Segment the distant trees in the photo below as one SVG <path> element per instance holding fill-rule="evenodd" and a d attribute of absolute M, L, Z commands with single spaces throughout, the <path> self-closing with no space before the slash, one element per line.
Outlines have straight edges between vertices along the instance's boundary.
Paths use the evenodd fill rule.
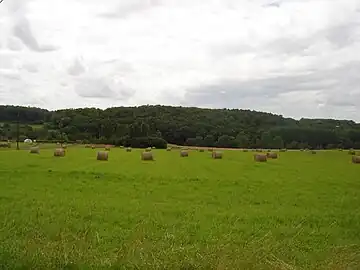
<path fill-rule="evenodd" d="M 247 110 L 211 109 L 190 108 L 163 106 L 120 107 L 103 110 L 92 108 L 71 109 L 54 111 L 49 111 L 37 108 L 10 106 L 0 106 L 0 140 L 16 139 L 16 121 L 20 121 L 20 134 L 22 138 L 30 138 L 40 140 L 63 141 L 74 141 L 81 140 L 85 142 L 121 144 L 134 147 L 139 146 L 146 146 L 165 147 L 166 142 L 179 145 L 186 145 L 216 147 L 265 148 L 360 148 L 360 125 L 352 121 L 343 121 L 328 119 L 302 119 L 298 121 L 277 115 Z"/>

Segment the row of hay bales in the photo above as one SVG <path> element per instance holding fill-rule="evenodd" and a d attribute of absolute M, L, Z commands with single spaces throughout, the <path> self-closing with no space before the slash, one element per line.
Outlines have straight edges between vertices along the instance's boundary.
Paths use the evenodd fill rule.
<path fill-rule="evenodd" d="M 268 152 L 265 154 L 259 153 L 254 154 L 254 161 L 259 162 L 267 162 L 268 159 L 278 159 L 278 154 L 275 152 Z M 151 161 L 155 160 L 152 151 L 153 148 L 149 147 L 144 150 L 141 154 L 141 159 L 145 161 Z M 110 146 L 105 146 L 105 151 L 99 151 L 97 154 L 97 160 L 106 161 L 109 159 Z M 61 147 L 54 150 L 54 157 L 64 157 L 66 154 L 66 145 L 61 145 Z M 214 159 L 223 159 L 223 153 L 219 151 L 214 151 L 214 149 L 208 149 L 209 152 L 211 152 L 211 157 Z M 356 164 L 360 164 L 360 154 L 358 157 L 354 151 L 349 151 L 349 154 L 352 155 L 352 162 Z M 39 154 L 40 150 L 38 146 L 30 148 L 30 153 L 35 154 Z M 184 149 L 180 151 L 180 157 L 189 157 L 189 151 Z M 133 148 L 127 147 L 129 148 L 125 148 L 126 152 L 131 152 Z M 173 148 L 167 148 L 167 151 L 171 151 Z M 204 152 L 204 149 L 199 149 L 199 152 Z M 313 154 L 316 154 L 316 151 L 309 151 Z"/>

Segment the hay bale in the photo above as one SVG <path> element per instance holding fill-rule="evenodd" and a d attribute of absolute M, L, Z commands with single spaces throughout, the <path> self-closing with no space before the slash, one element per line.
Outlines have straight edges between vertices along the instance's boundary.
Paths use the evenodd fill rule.
<path fill-rule="evenodd" d="M 353 150 L 349 150 L 348 154 L 350 155 L 354 155 L 352 156 L 356 155 L 356 152 Z"/>
<path fill-rule="evenodd" d="M 360 156 L 352 156 L 352 162 L 355 164 L 360 164 Z"/>
<path fill-rule="evenodd" d="M 30 149 L 30 153 L 33 154 L 39 154 L 40 152 L 39 148 L 37 147 L 31 147 Z"/>
<path fill-rule="evenodd" d="M 56 157 L 64 157 L 65 155 L 65 150 L 62 148 L 57 148 L 56 150 L 55 148 L 54 155 Z"/>
<path fill-rule="evenodd" d="M 11 148 L 11 143 L 7 142 L 1 142 L 0 144 L 0 148 Z"/>
<path fill-rule="evenodd" d="M 154 161 L 154 157 L 152 152 L 148 152 L 144 151 L 146 152 L 142 152 L 141 156 L 141 160 L 146 161 Z"/>
<path fill-rule="evenodd" d="M 223 157 L 223 153 L 219 151 L 213 151 L 212 154 L 212 158 L 215 159 L 222 159 Z"/>
<path fill-rule="evenodd" d="M 209 152 L 213 152 L 214 150 L 211 148 L 208 149 Z"/>
<path fill-rule="evenodd" d="M 108 152 L 103 151 L 99 151 L 97 154 L 97 160 L 102 161 L 108 161 Z"/>
<path fill-rule="evenodd" d="M 255 154 L 254 156 L 254 160 L 257 162 L 267 162 L 267 155 L 263 154 Z"/>
<path fill-rule="evenodd" d="M 312 150 L 311 153 L 311 154 L 315 155 L 313 154 L 317 154 L 318 153 L 314 150 Z"/>
<path fill-rule="evenodd" d="M 126 147 L 126 152 L 131 152 L 132 150 L 131 146 L 130 148 L 129 146 L 127 149 Z"/>
<path fill-rule="evenodd" d="M 111 147 L 107 145 L 105 147 L 105 151 L 110 151 Z"/>
<path fill-rule="evenodd" d="M 94 149 L 96 148 L 95 145 L 92 145 L 91 148 Z"/>
<path fill-rule="evenodd" d="M 189 153 L 187 151 L 183 150 L 181 150 L 180 153 L 180 157 L 188 157 L 189 155 Z"/>
<path fill-rule="evenodd" d="M 151 149 L 156 149 L 156 147 L 151 147 Z"/>
<path fill-rule="evenodd" d="M 124 146 L 120 146 L 120 149 L 124 149 Z"/>
<path fill-rule="evenodd" d="M 61 146 L 63 149 L 67 149 L 67 145 L 66 144 L 62 144 L 62 146 Z"/>
<path fill-rule="evenodd" d="M 170 151 L 173 149 L 170 147 L 169 147 L 165 150 Z"/>
<path fill-rule="evenodd" d="M 144 150 L 147 152 L 151 152 L 152 148 L 151 150 L 151 147 L 149 147 Z"/>
<path fill-rule="evenodd" d="M 273 152 L 269 152 L 268 154 L 267 152 L 267 156 L 266 154 L 267 158 L 273 159 L 277 159 L 278 158 L 278 154 Z"/>
<path fill-rule="evenodd" d="M 85 148 L 91 148 L 91 146 L 89 145 L 85 145 Z"/>

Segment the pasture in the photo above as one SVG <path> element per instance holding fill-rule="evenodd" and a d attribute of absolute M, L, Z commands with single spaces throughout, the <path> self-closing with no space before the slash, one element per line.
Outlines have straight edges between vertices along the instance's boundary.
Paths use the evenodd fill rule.
<path fill-rule="evenodd" d="M 352 164 L 348 152 L 330 151 L 320 151 L 313 155 L 307 152 L 293 151 L 279 153 L 279 159 L 261 163 L 254 162 L 253 152 L 224 151 L 223 159 L 212 159 L 209 152 L 189 151 L 189 157 L 180 157 L 179 150 L 153 150 L 155 161 L 141 161 L 141 150 L 133 149 L 132 153 L 119 148 L 111 149 L 108 161 L 96 161 L 97 149 L 89 149 L 82 147 L 68 147 L 65 157 L 53 157 L 54 146 L 41 149 L 39 155 L 21 151 L 0 149 L 0 269 L 272 269 L 360 269 L 360 164 Z"/>

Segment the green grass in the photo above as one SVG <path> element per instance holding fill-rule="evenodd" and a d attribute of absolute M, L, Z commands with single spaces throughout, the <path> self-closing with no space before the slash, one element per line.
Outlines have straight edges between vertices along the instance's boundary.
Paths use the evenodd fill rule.
<path fill-rule="evenodd" d="M 360 166 L 350 163 L 351 157 L 344 152 L 333 151 L 319 152 L 315 155 L 303 152 L 292 152 L 280 153 L 280 158 L 266 163 L 254 163 L 251 153 L 236 151 L 225 151 L 223 160 L 212 160 L 208 152 L 202 153 L 191 151 L 189 158 L 179 158 L 179 151 L 155 150 L 156 162 L 140 162 L 140 149 L 129 153 L 122 149 L 111 149 L 108 162 L 99 162 L 95 160 L 97 150 L 81 148 L 69 148 L 65 158 L 54 158 L 52 150 L 42 150 L 40 155 L 31 155 L 26 151 L 0 150 L 0 269 L 217 269 L 360 269 Z"/>

